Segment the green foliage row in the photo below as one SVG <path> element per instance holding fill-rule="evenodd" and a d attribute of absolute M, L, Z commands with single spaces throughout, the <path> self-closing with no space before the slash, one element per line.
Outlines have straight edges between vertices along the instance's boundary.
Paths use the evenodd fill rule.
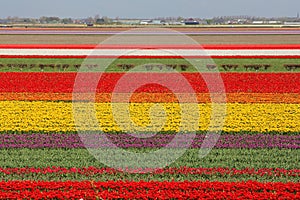
<path fill-rule="evenodd" d="M 28 180 L 39 181 L 37 180 L 46 181 L 81 181 L 85 180 L 92 181 L 117 181 L 121 180 L 126 181 L 173 181 L 171 180 L 178 181 L 212 181 L 233 182 L 253 180 L 261 182 L 298 182 L 300 177 L 286 176 L 271 176 L 249 175 L 231 175 L 227 174 L 223 175 L 219 174 L 209 175 L 205 174 L 201 175 L 193 174 L 157 174 L 153 173 L 139 174 L 120 172 L 121 173 L 109 174 L 88 174 L 90 175 L 74 173 L 62 174 L 41 174 L 43 173 L 35 174 L 11 174 L 9 175 L 0 173 L 3 181 L 22 180 Z"/>
<path fill-rule="evenodd" d="M 125 71 L 117 65 L 123 64 L 127 64 L 131 65 L 142 66 L 136 70 L 145 71 L 145 67 L 141 67 L 146 64 L 161 64 L 165 65 L 169 64 L 182 65 L 189 65 L 190 67 L 186 69 L 186 72 L 191 72 L 198 71 L 193 67 L 191 67 L 190 61 L 199 67 L 200 71 L 205 72 L 211 71 L 206 68 L 206 64 L 216 64 L 220 72 L 227 72 L 221 67 L 225 64 L 234 65 L 240 65 L 235 71 L 234 69 L 227 71 L 228 72 L 256 72 L 256 70 L 252 69 L 247 70 L 242 66 L 246 65 L 267 64 L 272 66 L 266 70 L 262 69 L 258 70 L 258 72 L 288 72 L 284 65 L 285 64 L 300 64 L 300 59 L 192 59 L 188 60 L 180 59 L 90 59 L 86 60 L 82 59 L 49 59 L 45 58 L 39 59 L 32 59 L 16 58 L 12 59 L 8 58 L 0 58 L 0 64 L 2 64 L 5 66 L 0 68 L 0 72 L 40 72 L 41 70 L 38 65 L 43 64 L 47 65 L 52 64 L 56 65 L 59 64 L 63 65 L 68 64 L 71 66 L 65 70 L 65 71 L 48 67 L 44 67 L 44 72 L 56 72 L 60 71 L 65 72 L 75 72 L 78 70 L 73 66 L 82 64 L 82 68 L 79 70 L 88 71 L 103 71 L 102 67 L 109 63 L 109 67 L 104 71 L 111 72 L 120 72 Z M 36 64 L 36 67 L 30 68 L 25 68 L 21 70 L 19 67 L 10 68 L 6 66 L 8 64 Z M 99 64 L 99 67 L 87 69 L 83 66 L 86 64 Z M 181 66 L 177 66 L 176 71 L 182 72 Z M 154 67 L 152 71 L 160 71 L 158 67 Z M 300 72 L 300 67 L 293 71 L 296 72 Z M 169 71 L 164 69 L 163 71 Z"/>
<path fill-rule="evenodd" d="M 188 149 L 185 154 L 169 166 L 172 167 L 200 167 L 204 168 L 223 167 L 240 169 L 249 168 L 259 169 L 262 168 L 274 168 L 295 169 L 299 168 L 300 158 L 300 149 L 293 150 L 289 149 L 275 149 L 213 149 L 206 157 L 202 158 L 199 157 L 199 149 Z M 85 149 L 22 149 L 0 149 L 0 167 L 4 168 L 27 167 L 32 167 L 41 168 L 55 166 L 68 168 L 77 167 L 87 167 L 91 166 L 98 167 L 107 167 L 99 161 Z M 131 149 L 139 153 L 149 152 L 149 149 Z M 124 156 L 119 156 L 114 158 L 114 160 L 124 161 Z M 160 162 L 158 157 L 156 162 Z"/>

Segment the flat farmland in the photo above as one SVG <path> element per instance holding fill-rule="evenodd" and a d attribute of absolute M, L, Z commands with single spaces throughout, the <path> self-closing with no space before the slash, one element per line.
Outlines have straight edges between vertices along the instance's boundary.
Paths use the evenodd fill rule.
<path fill-rule="evenodd" d="M 246 28 L 177 28 L 204 46 L 195 45 L 144 43 L 140 40 L 126 46 L 121 42 L 95 47 L 113 35 L 130 28 L 20 29 L 0 29 L 0 154 L 0 199 L 196 199 L 200 197 L 210 199 L 300 199 L 300 55 L 300 29 Z M 198 53 L 203 47 L 207 54 Z M 130 54 L 121 54 L 126 49 Z M 92 106 L 95 113 L 89 113 Z M 101 69 L 107 62 L 106 70 Z M 183 54 L 190 57 L 185 60 Z M 119 154 L 115 149 L 122 150 Z M 210 153 L 204 155 L 211 148 Z"/>
<path fill-rule="evenodd" d="M 200 44 L 291 44 L 300 43 L 300 35 L 187 35 Z M 111 37 L 111 35 L 0 35 L 0 44 L 97 44 L 102 42 Z"/>
<path fill-rule="evenodd" d="M 300 28 L 201 28 L 186 27 L 182 28 L 171 28 L 168 30 L 180 32 L 187 35 L 200 44 L 295 44 L 300 43 Z M 101 28 L 26 28 L 18 28 L 8 29 L 4 28 L 0 29 L 0 44 L 97 44 L 102 42 L 117 33 L 131 30 L 134 28 L 111 28 L 103 27 Z M 148 30 L 151 30 L 151 27 L 147 27 Z"/>
<path fill-rule="evenodd" d="M 276 27 L 227 27 L 193 27 L 186 26 L 182 27 L 169 27 L 171 28 L 170 29 L 181 32 L 186 31 L 194 32 L 197 31 L 244 31 L 242 32 L 251 31 L 299 31 L 300 29 L 300 28 L 296 27 L 284 27 L 280 28 Z M 38 30 L 43 31 L 49 31 L 47 30 L 54 31 L 127 31 L 134 28 L 145 28 L 150 27 L 151 29 L 151 26 L 135 26 L 119 27 L 115 26 L 111 27 L 105 26 L 101 26 L 103 27 L 81 27 L 73 28 L 63 27 L 43 27 L 37 28 L 39 27 L 25 28 L 1 28 L 1 30 L 6 30 L 4 31 L 10 30 L 27 31 L 25 30 L 32 31 Z M 169 28 L 168 26 L 163 26 L 165 27 L 160 27 L 163 28 Z"/>

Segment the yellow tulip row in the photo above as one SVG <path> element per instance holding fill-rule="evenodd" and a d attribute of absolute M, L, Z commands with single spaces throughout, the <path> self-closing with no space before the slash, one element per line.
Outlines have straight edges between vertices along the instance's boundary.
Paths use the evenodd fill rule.
<path fill-rule="evenodd" d="M 123 103 L 95 103 L 97 104 L 87 103 L 57 102 L 33 101 L 34 102 L 15 101 L 0 101 L 0 131 L 32 131 L 63 132 L 81 130 L 126 131 L 172 131 L 219 130 L 221 129 L 228 132 L 247 131 L 267 132 L 271 131 L 286 132 L 295 132 L 300 131 L 300 104 L 241 104 L 237 103 L 219 104 L 214 105 L 210 104 L 197 104 L 187 103 L 183 104 L 171 103 L 131 103 L 130 105 Z"/>

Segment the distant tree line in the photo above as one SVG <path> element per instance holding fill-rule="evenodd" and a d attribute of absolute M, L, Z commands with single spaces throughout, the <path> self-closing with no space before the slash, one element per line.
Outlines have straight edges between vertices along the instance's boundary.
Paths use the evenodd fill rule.
<path fill-rule="evenodd" d="M 101 17 L 98 14 L 93 17 L 89 17 L 77 19 L 78 18 L 62 18 L 55 16 L 44 16 L 37 18 L 22 18 L 14 16 L 14 17 L 9 16 L 5 18 L 0 19 L 0 24 L 57 24 L 111 24 L 118 23 L 119 19 L 118 17 L 114 19 L 105 16 Z M 220 16 L 208 19 L 193 18 L 193 20 L 205 22 L 205 24 L 225 24 L 231 21 L 237 21 L 240 23 L 246 23 L 244 24 L 250 23 L 254 21 L 270 21 L 293 22 L 300 22 L 299 13 L 293 17 L 272 17 L 268 18 L 264 17 L 246 16 Z M 168 23 L 177 22 L 181 22 L 192 18 L 185 18 L 180 16 L 178 17 L 158 17 L 149 20 L 160 20 Z"/>

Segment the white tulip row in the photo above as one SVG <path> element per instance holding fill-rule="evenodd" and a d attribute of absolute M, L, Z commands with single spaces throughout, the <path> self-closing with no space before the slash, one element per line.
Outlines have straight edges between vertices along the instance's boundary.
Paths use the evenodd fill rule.
<path fill-rule="evenodd" d="M 46 56 L 44 55 L 53 56 L 63 56 L 61 55 L 70 56 L 86 56 L 90 55 L 99 56 L 122 56 L 126 55 L 133 56 L 300 56 L 300 49 L 287 49 L 265 50 L 257 50 L 259 49 L 251 50 L 197 50 L 193 49 L 189 50 L 183 49 L 162 49 L 154 50 L 132 49 L 0 49 L 0 56 L 7 55 L 14 55 L 18 56 L 27 55 L 37 55 Z"/>

